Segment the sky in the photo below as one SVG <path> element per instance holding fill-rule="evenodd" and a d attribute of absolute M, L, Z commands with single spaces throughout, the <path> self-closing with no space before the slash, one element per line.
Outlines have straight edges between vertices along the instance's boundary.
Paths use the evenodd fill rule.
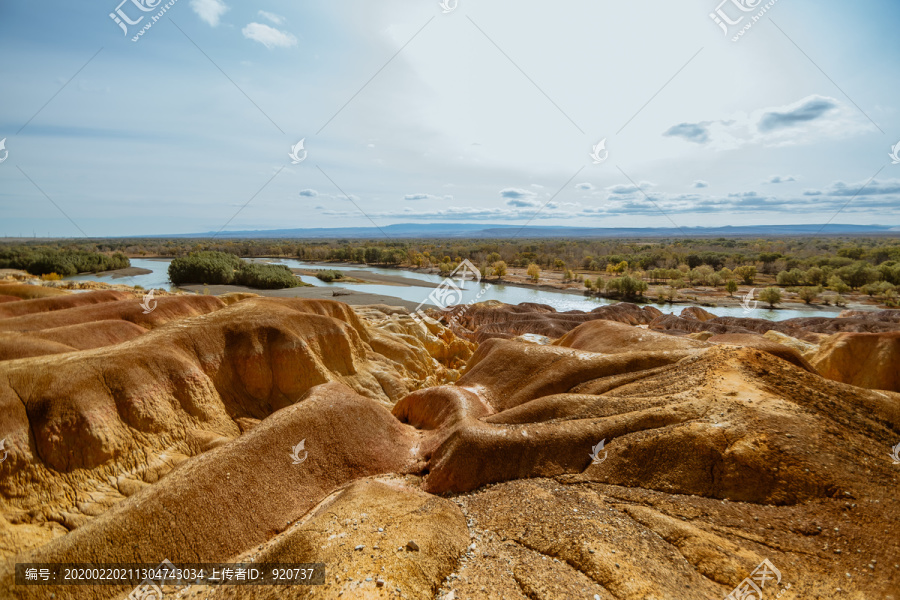
<path fill-rule="evenodd" d="M 900 4 L 892 0 L 680 0 L 572 0 L 554 4 L 532 0 L 406 0 L 306 2 L 283 0 L 90 0 L 85 2 L 1 0 L 0 9 L 0 185 L 0 235 L 71 237 L 124 236 L 319 227 L 384 226 L 399 223 L 464 223 L 596 227 L 677 227 L 836 223 L 900 225 L 900 62 L 895 46 Z"/>

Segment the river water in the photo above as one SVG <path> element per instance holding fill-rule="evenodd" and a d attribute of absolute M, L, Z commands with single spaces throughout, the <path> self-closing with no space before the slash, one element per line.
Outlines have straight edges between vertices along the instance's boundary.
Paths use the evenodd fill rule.
<path fill-rule="evenodd" d="M 529 302 L 549 305 L 561 312 L 572 310 L 589 311 L 600 306 L 617 303 L 613 300 L 587 297 L 547 290 L 541 290 L 493 283 L 493 281 L 478 283 L 467 281 L 464 287 L 462 302 L 495 300 L 510 304 Z M 149 274 L 112 279 L 91 274 L 73 276 L 64 279 L 73 281 L 99 280 L 132 286 L 139 285 L 146 289 L 173 289 L 166 272 L 171 259 L 131 259 L 131 266 L 151 270 Z M 390 296 L 417 303 L 422 302 L 433 304 L 429 299 L 433 289 L 423 287 L 370 284 L 325 283 L 314 277 L 303 276 L 302 281 L 318 287 L 337 287 Z M 777 309 L 770 310 L 760 307 L 747 314 L 742 307 L 702 307 L 706 311 L 721 316 L 762 318 L 777 321 L 798 317 L 822 316 L 827 317 L 837 316 L 842 309 L 830 308 L 816 310 Z M 386 268 L 311 263 L 290 259 L 273 259 L 266 261 L 295 268 L 356 270 L 439 283 L 445 279 L 440 275 Z M 656 305 L 664 312 L 679 312 L 690 304 Z"/>

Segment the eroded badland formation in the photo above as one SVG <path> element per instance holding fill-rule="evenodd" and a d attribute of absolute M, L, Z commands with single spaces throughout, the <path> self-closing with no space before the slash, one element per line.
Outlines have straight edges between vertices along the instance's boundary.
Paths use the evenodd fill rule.
<path fill-rule="evenodd" d="M 165 598 L 262 599 L 306 598 L 723 599 L 766 558 L 782 573 L 781 583 L 768 582 L 763 598 L 900 599 L 900 467 L 889 454 L 900 441 L 900 316 L 890 311 L 772 322 L 759 319 L 716 318 L 700 309 L 687 309 L 678 317 L 627 303 L 564 315 L 544 306 L 483 304 L 442 315 L 423 330 L 400 308 L 249 296 L 164 296 L 149 314 L 131 293 L 106 291 L 22 299 L 15 283 L 0 288 L 0 428 L 8 455 L 0 465 L 0 597 L 25 600 L 126 598 L 133 588 L 121 586 L 14 586 L 14 563 L 325 562 L 324 586 L 165 588 Z M 302 440 L 305 458 L 297 464 L 291 452 Z"/>

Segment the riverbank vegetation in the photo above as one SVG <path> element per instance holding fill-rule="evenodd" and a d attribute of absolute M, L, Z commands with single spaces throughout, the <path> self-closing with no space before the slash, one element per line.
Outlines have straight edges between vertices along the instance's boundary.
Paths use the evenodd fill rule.
<path fill-rule="evenodd" d="M 60 249 L 52 247 L 0 246 L 0 268 L 19 269 L 38 276 L 45 276 L 49 279 L 56 279 L 52 276 L 66 277 L 82 273 L 94 273 L 130 267 L 130 262 L 127 256 L 120 252 L 102 253 L 95 250 L 67 249 Z"/>
<path fill-rule="evenodd" d="M 737 285 L 780 288 L 807 303 L 831 302 L 848 293 L 860 294 L 888 306 L 897 306 L 900 295 L 900 240 L 896 237 L 843 237 L 675 239 L 621 240 L 617 239 L 391 240 L 279 240 L 139 239 L 39 242 L 0 246 L 0 267 L 21 268 L 40 275 L 61 268 L 65 275 L 75 271 L 108 270 L 118 257 L 184 257 L 207 251 L 240 258 L 268 257 L 323 262 L 348 262 L 379 266 L 435 269 L 442 274 L 450 274 L 464 259 L 473 263 L 484 277 L 500 280 L 520 269 L 533 284 L 555 281 L 593 293 L 615 297 L 670 299 L 684 289 L 700 286 L 736 292 Z M 252 276 L 256 268 L 242 268 L 242 275 L 263 283 L 289 282 L 284 269 L 274 267 L 264 275 Z M 95 256 L 96 267 L 86 259 L 69 269 L 61 264 L 60 256 Z M 209 268 L 223 278 L 227 270 L 220 265 Z"/>
<path fill-rule="evenodd" d="M 168 276 L 174 285 L 193 284 L 224 285 L 237 285 L 260 289 L 280 289 L 296 287 L 304 285 L 300 279 L 294 276 L 290 269 L 283 265 L 260 264 L 247 262 L 232 254 L 220 252 L 202 251 L 172 260 L 168 269 Z"/>

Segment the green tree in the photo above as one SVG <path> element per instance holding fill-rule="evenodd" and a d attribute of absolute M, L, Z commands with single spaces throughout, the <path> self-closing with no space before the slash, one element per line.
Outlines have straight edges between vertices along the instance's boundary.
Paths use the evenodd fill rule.
<path fill-rule="evenodd" d="M 822 292 L 822 288 L 819 286 L 807 287 L 809 286 L 801 288 L 797 291 L 798 295 L 806 304 L 810 304 L 814 302 Z"/>
<path fill-rule="evenodd" d="M 782 293 L 779 287 L 768 287 L 759 292 L 759 298 L 760 300 L 769 304 L 770 308 L 774 308 L 776 304 L 780 303 L 782 300 Z"/>
<path fill-rule="evenodd" d="M 729 279 L 726 284 L 726 291 L 728 291 L 730 298 L 738 289 L 738 285 L 733 279 Z"/>
<path fill-rule="evenodd" d="M 746 285 L 752 285 L 757 273 L 756 267 L 751 265 L 743 265 L 734 269 L 734 275 L 741 278 L 743 283 Z"/>

